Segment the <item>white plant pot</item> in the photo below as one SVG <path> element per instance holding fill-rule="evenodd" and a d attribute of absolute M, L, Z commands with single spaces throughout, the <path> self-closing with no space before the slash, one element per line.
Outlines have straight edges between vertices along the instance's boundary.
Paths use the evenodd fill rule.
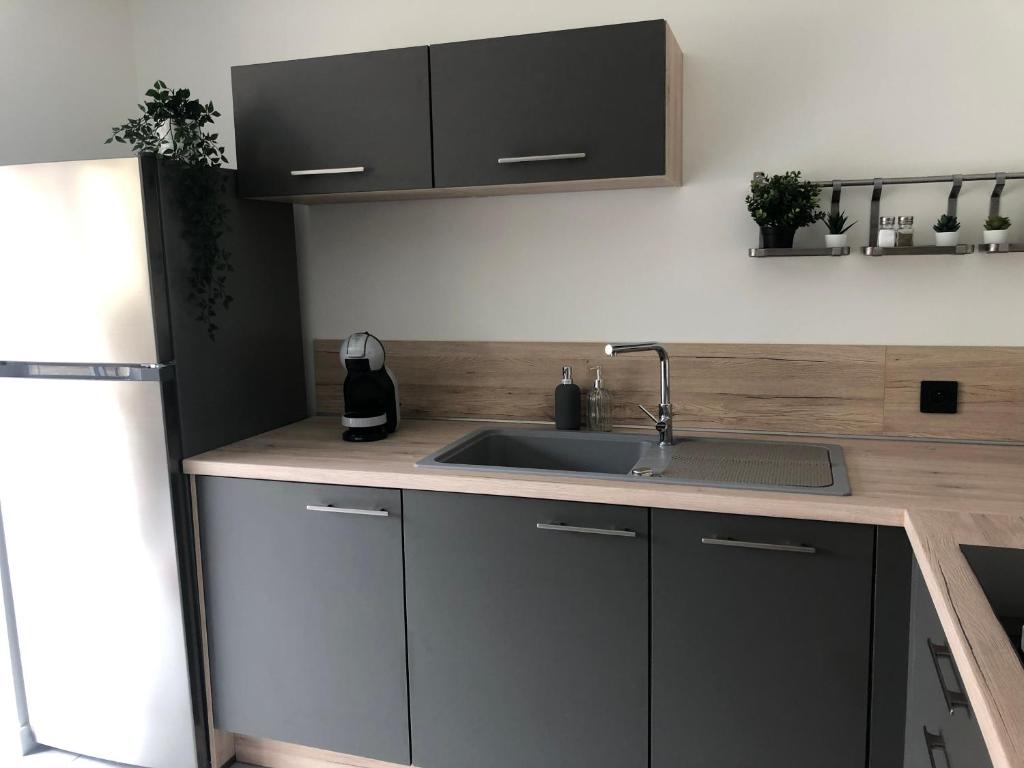
<path fill-rule="evenodd" d="M 983 230 L 984 244 L 1006 244 L 1008 241 L 1008 229 L 1004 229 L 1002 230 Z"/>
<path fill-rule="evenodd" d="M 959 245 L 959 231 L 954 231 L 950 232 L 935 232 L 935 237 L 936 245 L 942 247 L 956 246 Z"/>
<path fill-rule="evenodd" d="M 831 248 L 837 248 L 846 247 L 848 243 L 848 235 L 844 233 L 842 234 L 826 234 L 825 239 L 826 247 Z"/>

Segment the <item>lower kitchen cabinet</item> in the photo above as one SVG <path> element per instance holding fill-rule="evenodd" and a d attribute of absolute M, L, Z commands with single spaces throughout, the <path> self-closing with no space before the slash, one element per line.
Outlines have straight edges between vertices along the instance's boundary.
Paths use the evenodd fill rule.
<path fill-rule="evenodd" d="M 630 507 L 417 491 L 404 493 L 410 691 L 413 760 L 423 768 L 617 768 L 648 765 L 648 510 Z"/>
<path fill-rule="evenodd" d="M 652 510 L 651 768 L 863 768 L 866 761 L 870 664 L 874 528 L 870 526 L 660 510 Z"/>
<path fill-rule="evenodd" d="M 197 481 L 215 727 L 219 729 L 400 763 L 410 764 L 403 585 L 401 497 L 397 490 L 201 477 Z"/>
<path fill-rule="evenodd" d="M 910 640 L 907 685 L 907 716 L 903 768 L 991 768 L 992 764 L 954 661 L 948 647 L 945 635 L 920 569 L 915 562 L 912 576 Z"/>

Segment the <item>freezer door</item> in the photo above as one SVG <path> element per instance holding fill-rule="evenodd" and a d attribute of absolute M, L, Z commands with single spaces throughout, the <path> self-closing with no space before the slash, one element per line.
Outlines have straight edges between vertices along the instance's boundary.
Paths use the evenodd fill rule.
<path fill-rule="evenodd" d="M 139 162 L 136 158 L 0 166 L 0 208 L 3 224 L 0 228 L 0 360 L 17 361 L 109 363 L 152 363 L 157 361 Z"/>
<path fill-rule="evenodd" d="M 159 382 L 134 381 L 0 378 L 0 514 L 5 528 L 16 629 L 20 647 L 29 722 L 39 743 L 86 755 L 148 768 L 193 768 L 197 763 L 172 515 L 172 505 Z"/>

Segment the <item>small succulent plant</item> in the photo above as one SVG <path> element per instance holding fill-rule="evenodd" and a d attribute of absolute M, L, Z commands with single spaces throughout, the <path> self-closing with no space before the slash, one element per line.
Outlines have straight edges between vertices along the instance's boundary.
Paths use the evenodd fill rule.
<path fill-rule="evenodd" d="M 829 234 L 835 235 L 844 234 L 850 230 L 857 222 L 855 221 L 847 224 L 847 216 L 844 212 L 836 212 L 827 214 L 823 220 L 827 229 Z"/>
<path fill-rule="evenodd" d="M 1002 216 L 991 216 L 984 222 L 984 230 L 1005 230 L 1010 228 L 1011 221 L 1008 217 Z"/>
<path fill-rule="evenodd" d="M 957 232 L 960 228 L 960 223 L 955 215 L 943 214 L 937 219 L 936 223 L 932 227 L 935 232 Z"/>

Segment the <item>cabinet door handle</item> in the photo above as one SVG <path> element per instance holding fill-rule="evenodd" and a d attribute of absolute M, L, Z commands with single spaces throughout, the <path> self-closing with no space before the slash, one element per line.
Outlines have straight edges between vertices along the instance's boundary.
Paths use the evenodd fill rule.
<path fill-rule="evenodd" d="M 810 554 L 815 554 L 818 550 L 812 546 L 796 545 L 740 540 L 728 538 L 705 537 L 701 539 L 701 544 L 710 545 L 787 552 Z"/>
<path fill-rule="evenodd" d="M 969 717 L 971 713 L 969 701 L 964 691 L 964 687 L 951 651 L 948 645 L 935 643 L 929 638 L 927 642 L 941 690 L 950 715 L 954 714 L 955 710 L 959 708 L 967 710 Z M 947 686 L 939 663 L 942 658 L 948 659 L 953 670 L 958 690 L 952 690 Z"/>
<path fill-rule="evenodd" d="M 536 523 L 537 529 L 547 531 L 554 531 L 624 537 L 635 538 L 637 535 L 635 531 L 627 529 L 614 529 L 576 526 L 556 522 L 552 523 Z"/>
<path fill-rule="evenodd" d="M 540 162 L 562 160 L 583 159 L 587 156 L 585 152 L 575 152 L 571 153 L 561 153 L 541 155 L 518 156 L 508 157 L 499 157 L 497 161 L 500 164 L 512 164 Z"/>
<path fill-rule="evenodd" d="M 366 170 L 364 166 L 352 166 L 350 167 L 329 168 L 317 169 L 295 170 L 290 171 L 290 176 L 336 175 L 339 174 L 360 173 Z"/>
<path fill-rule="evenodd" d="M 941 731 L 937 734 L 933 734 L 928 731 L 927 726 L 923 726 L 923 730 L 928 757 L 931 768 L 940 768 L 935 761 L 935 753 L 940 750 L 944 757 L 945 763 L 941 768 L 953 768 L 945 742 L 944 738 Z"/>
<path fill-rule="evenodd" d="M 328 512 L 341 514 L 354 515 L 385 517 L 389 516 L 389 511 L 382 509 L 341 508 L 329 505 L 306 505 L 306 510 L 314 512 Z"/>

